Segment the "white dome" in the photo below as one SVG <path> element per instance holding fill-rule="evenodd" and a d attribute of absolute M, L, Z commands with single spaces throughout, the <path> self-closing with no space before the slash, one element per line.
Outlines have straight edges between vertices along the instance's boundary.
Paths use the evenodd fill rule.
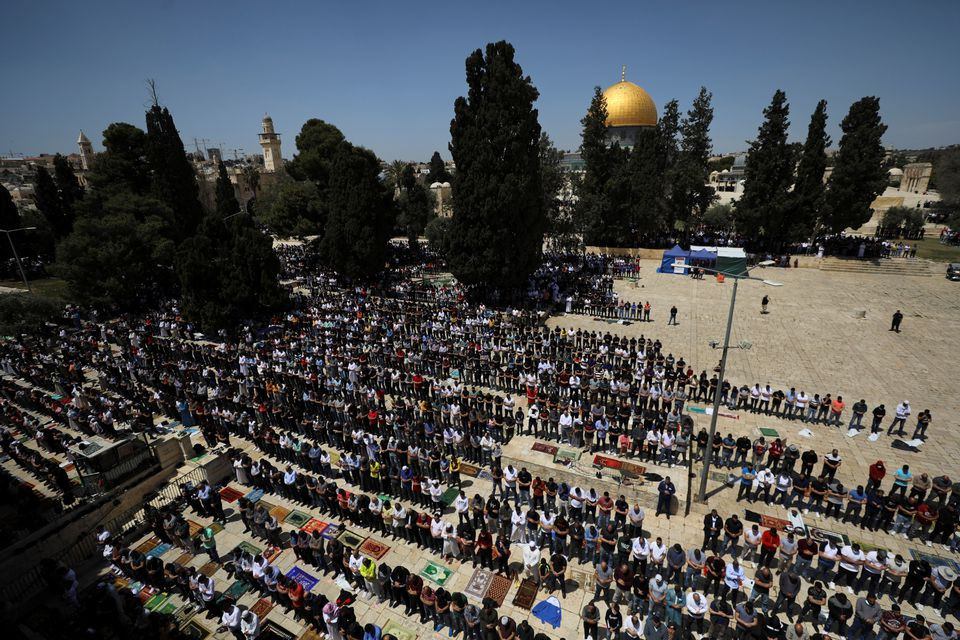
<path fill-rule="evenodd" d="M 902 176 L 903 172 L 901 168 L 894 167 L 888 170 L 888 176 Z"/>
<path fill-rule="evenodd" d="M 429 188 L 433 189 L 437 189 L 442 187 L 443 185 L 439 182 L 435 182 L 430 184 Z"/>
<path fill-rule="evenodd" d="M 451 183 L 447 182 L 443 182 L 440 186 L 443 188 L 449 188 L 451 187 Z"/>

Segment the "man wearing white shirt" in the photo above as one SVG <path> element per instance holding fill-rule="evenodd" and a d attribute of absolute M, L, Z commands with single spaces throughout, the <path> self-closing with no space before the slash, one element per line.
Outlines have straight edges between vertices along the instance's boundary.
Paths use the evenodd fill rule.
<path fill-rule="evenodd" d="M 708 607 L 706 597 L 698 591 L 695 590 L 686 595 L 686 606 L 690 621 L 690 630 L 695 630 L 700 634 L 704 633 L 704 620 Z"/>
<path fill-rule="evenodd" d="M 523 563 L 526 576 L 535 583 L 539 583 L 539 567 L 541 556 L 541 551 L 535 542 L 533 540 L 523 548 Z"/>
<path fill-rule="evenodd" d="M 242 615 L 240 627 L 241 632 L 246 640 L 253 640 L 258 635 L 260 630 L 259 625 L 259 617 L 252 611 L 248 610 Z"/>
<path fill-rule="evenodd" d="M 654 570 L 658 573 L 662 573 L 663 565 L 667 552 L 667 548 L 660 537 L 657 537 L 654 543 L 650 544 L 650 560 L 654 565 Z"/>
<path fill-rule="evenodd" d="M 460 491 L 459 495 L 454 499 L 454 506 L 458 516 L 459 525 L 469 521 L 468 511 L 469 505 L 469 500 L 464 491 Z"/>
<path fill-rule="evenodd" d="M 846 584 L 848 590 L 850 594 L 854 593 L 853 587 L 855 586 L 860 567 L 866 561 L 866 557 L 858 543 L 843 546 L 840 552 L 840 557 L 838 573 L 836 582 L 839 584 Z"/>
<path fill-rule="evenodd" d="M 570 430 L 573 423 L 573 419 L 568 409 L 561 414 L 559 421 L 561 442 L 569 441 L 570 437 Z"/>
<path fill-rule="evenodd" d="M 221 626 L 218 632 L 229 630 L 235 636 L 240 637 L 241 631 L 240 632 L 241 624 L 242 610 L 233 603 L 224 609 L 221 618 Z"/>
<path fill-rule="evenodd" d="M 636 574 L 647 575 L 647 567 L 650 551 L 650 545 L 642 535 L 639 535 L 632 540 L 633 567 Z"/>
<path fill-rule="evenodd" d="M 723 596 L 725 598 L 729 597 L 731 604 L 735 606 L 738 599 L 745 574 L 736 557 L 726 567 L 724 579 Z"/>

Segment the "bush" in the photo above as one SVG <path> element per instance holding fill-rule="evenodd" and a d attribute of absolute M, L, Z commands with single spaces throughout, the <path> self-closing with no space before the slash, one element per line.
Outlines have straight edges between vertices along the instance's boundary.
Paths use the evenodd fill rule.
<path fill-rule="evenodd" d="M 22 333 L 36 330 L 37 326 L 47 322 L 54 322 L 59 319 L 63 306 L 47 298 L 39 297 L 30 293 L 8 293 L 0 294 L 0 335 L 13 336 Z"/>

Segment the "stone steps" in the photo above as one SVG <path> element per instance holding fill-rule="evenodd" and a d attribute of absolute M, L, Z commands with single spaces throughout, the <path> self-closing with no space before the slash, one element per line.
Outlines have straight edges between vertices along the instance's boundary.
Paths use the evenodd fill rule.
<path fill-rule="evenodd" d="M 878 260 L 865 260 L 830 258 L 825 258 L 820 262 L 819 270 L 826 271 L 852 273 L 928 277 L 932 276 L 929 262 L 925 260 L 908 259 L 898 258 Z"/>

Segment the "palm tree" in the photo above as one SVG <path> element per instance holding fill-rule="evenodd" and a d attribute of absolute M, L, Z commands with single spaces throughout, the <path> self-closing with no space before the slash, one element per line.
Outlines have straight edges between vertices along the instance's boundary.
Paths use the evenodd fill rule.
<path fill-rule="evenodd" d="M 386 168 L 386 177 L 387 185 L 393 189 L 394 193 L 394 197 L 398 197 L 400 193 L 402 176 L 404 169 L 408 166 L 408 162 L 401 160 L 395 160 Z"/>

